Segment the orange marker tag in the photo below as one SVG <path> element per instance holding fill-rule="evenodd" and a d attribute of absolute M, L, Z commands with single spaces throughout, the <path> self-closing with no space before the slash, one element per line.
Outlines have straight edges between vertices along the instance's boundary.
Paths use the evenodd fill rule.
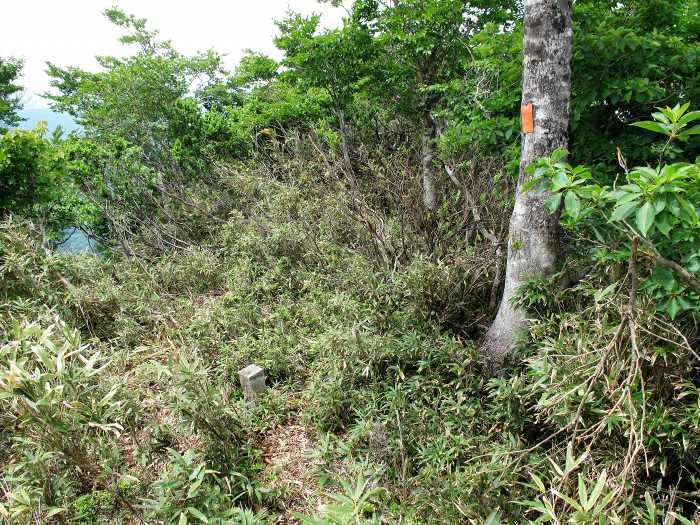
<path fill-rule="evenodd" d="M 528 104 L 521 106 L 521 127 L 522 133 L 527 134 L 533 133 L 534 129 L 534 108 L 532 103 L 528 103 Z"/>

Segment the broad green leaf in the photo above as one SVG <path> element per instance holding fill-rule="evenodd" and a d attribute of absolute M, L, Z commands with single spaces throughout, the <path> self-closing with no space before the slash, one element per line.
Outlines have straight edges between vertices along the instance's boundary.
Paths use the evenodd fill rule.
<path fill-rule="evenodd" d="M 616 206 L 620 206 L 628 202 L 632 202 L 641 198 L 642 194 L 640 193 L 629 193 L 623 192 L 624 194 L 617 200 L 616 205 Z"/>
<path fill-rule="evenodd" d="M 670 120 L 663 113 L 659 112 L 654 112 L 653 111 L 652 116 L 656 121 L 660 121 L 666 124 L 670 124 Z"/>
<path fill-rule="evenodd" d="M 570 181 L 568 177 L 565 172 L 558 171 L 552 179 L 551 188 L 552 191 L 557 191 L 570 185 Z"/>
<path fill-rule="evenodd" d="M 642 207 L 637 210 L 636 217 L 636 223 L 639 230 L 642 235 L 646 237 L 648 233 L 654 222 L 656 214 L 655 208 L 650 202 L 646 202 Z"/>
<path fill-rule="evenodd" d="M 685 125 L 690 122 L 695 120 L 699 120 L 700 118 L 700 111 L 693 111 L 686 114 L 678 120 L 678 124 L 683 125 Z"/>
<path fill-rule="evenodd" d="M 697 212 L 694 206 L 689 202 L 685 199 L 678 197 L 678 202 L 680 203 L 682 212 L 681 216 L 690 222 L 695 223 L 698 219 Z"/>
<path fill-rule="evenodd" d="M 674 107 L 676 108 L 668 108 L 670 107 L 660 108 L 662 107 L 657 108 L 673 122 L 677 120 L 676 112 L 674 110 L 678 110 L 678 106 Z"/>
<path fill-rule="evenodd" d="M 657 122 L 651 121 L 642 121 L 640 122 L 632 123 L 631 126 L 639 127 L 646 130 L 668 135 L 670 134 L 670 131 L 666 125 Z"/>
<path fill-rule="evenodd" d="M 672 227 L 672 224 L 670 216 L 668 213 L 659 213 L 655 219 L 655 226 L 664 236 L 668 237 Z"/>
<path fill-rule="evenodd" d="M 574 218 L 578 218 L 580 214 L 581 206 L 580 200 L 576 194 L 572 191 L 568 191 L 565 196 L 564 202 L 567 213 Z"/>
<path fill-rule="evenodd" d="M 550 158 L 554 163 L 558 162 L 565 157 L 568 153 L 568 151 L 564 148 L 559 147 L 561 148 L 557 148 L 550 154 Z"/>
<path fill-rule="evenodd" d="M 623 220 L 631 214 L 638 206 L 638 202 L 630 202 L 617 207 L 613 211 L 610 218 L 610 222 L 620 221 Z"/>
<path fill-rule="evenodd" d="M 559 207 L 562 199 L 562 193 L 555 193 L 548 198 L 545 202 L 545 206 L 550 213 L 555 213 Z"/>

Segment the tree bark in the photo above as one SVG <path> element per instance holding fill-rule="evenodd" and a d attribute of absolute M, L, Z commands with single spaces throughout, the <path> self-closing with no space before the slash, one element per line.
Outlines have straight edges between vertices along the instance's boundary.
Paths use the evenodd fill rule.
<path fill-rule="evenodd" d="M 519 176 L 514 207 L 509 226 L 507 261 L 504 290 L 496 317 L 487 333 L 482 346 L 482 354 L 492 375 L 501 372 L 517 335 L 526 325 L 526 312 L 512 306 L 511 301 L 517 288 L 533 276 L 539 274 L 550 275 L 555 271 L 559 253 L 559 235 L 558 214 L 550 214 L 544 204 L 550 193 L 535 189 L 523 193 L 522 187 L 526 177 L 525 168 L 538 158 L 549 155 L 554 149 L 568 146 L 569 107 L 571 84 L 572 18 L 570 0 L 524 0 L 523 90 L 522 105 L 532 104 L 534 109 L 534 125 L 531 131 L 524 128 Z"/>
<path fill-rule="evenodd" d="M 433 164 L 435 145 L 436 141 L 437 127 L 433 118 L 428 117 L 426 124 L 423 129 L 421 140 L 421 161 L 422 183 L 422 199 L 424 207 L 431 212 L 436 210 L 438 202 L 436 185 L 436 174 Z"/>

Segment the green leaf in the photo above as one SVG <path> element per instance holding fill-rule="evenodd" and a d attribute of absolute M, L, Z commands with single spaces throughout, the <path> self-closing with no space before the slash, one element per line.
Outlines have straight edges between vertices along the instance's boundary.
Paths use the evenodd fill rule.
<path fill-rule="evenodd" d="M 681 306 L 675 298 L 670 299 L 666 308 L 667 313 L 668 313 L 671 320 L 674 320 L 677 315 L 681 310 Z"/>
<path fill-rule="evenodd" d="M 662 213 L 658 214 L 655 220 L 655 226 L 664 236 L 668 237 L 672 227 L 672 224 L 670 216 L 668 213 Z"/>
<path fill-rule="evenodd" d="M 550 213 L 555 213 L 559 207 L 562 199 L 562 193 L 555 193 L 548 198 L 545 202 L 545 206 Z"/>
<path fill-rule="evenodd" d="M 200 511 L 197 509 L 193 507 L 187 507 L 187 511 L 193 516 L 200 521 L 204 523 L 208 523 L 209 521 L 207 517 Z"/>
<path fill-rule="evenodd" d="M 657 121 L 664 122 L 662 123 L 670 124 L 670 120 L 663 113 L 659 112 L 654 112 L 653 114 L 652 112 L 652 117 Z"/>
<path fill-rule="evenodd" d="M 636 223 L 638 227 L 641 234 L 646 237 L 649 231 L 653 224 L 656 215 L 656 211 L 654 206 L 650 202 L 646 202 L 641 208 L 637 210 L 636 217 Z"/>
<path fill-rule="evenodd" d="M 596 290 L 594 298 L 595 302 L 599 302 L 611 294 L 617 288 L 617 284 L 616 282 L 609 285 L 603 290 Z"/>
<path fill-rule="evenodd" d="M 694 525 L 694 522 L 672 511 L 669 511 L 668 514 L 676 519 L 683 525 Z"/>
<path fill-rule="evenodd" d="M 697 125 L 693 127 L 685 131 L 684 130 L 684 134 L 689 135 L 696 135 L 700 134 L 700 125 Z"/>
<path fill-rule="evenodd" d="M 563 171 L 558 171 L 552 179 L 551 188 L 552 191 L 558 191 L 570 185 L 570 181 L 567 175 Z"/>
<path fill-rule="evenodd" d="M 588 510 L 588 498 L 587 489 L 584 478 L 582 473 L 578 473 L 578 492 L 579 500 L 584 509 L 584 510 Z"/>
<path fill-rule="evenodd" d="M 686 114 L 682 117 L 679 119 L 678 124 L 683 125 L 685 125 L 690 122 L 696 120 L 700 119 L 700 111 L 693 111 Z"/>
<path fill-rule="evenodd" d="M 624 192 L 624 194 L 618 198 L 617 203 L 616 201 L 616 206 L 620 206 L 628 202 L 632 202 L 637 200 L 643 195 L 640 193 L 630 193 Z"/>
<path fill-rule="evenodd" d="M 63 512 L 66 512 L 66 508 L 62 507 L 53 507 L 47 512 L 45 517 L 48 518 L 52 517 Z"/>
<path fill-rule="evenodd" d="M 566 156 L 568 152 L 567 149 L 559 147 L 554 150 L 550 155 L 550 159 L 554 162 L 558 162 Z"/>
<path fill-rule="evenodd" d="M 605 485 L 607 477 L 607 473 L 604 469 L 594 488 L 590 495 L 590 497 L 587 504 L 584 505 L 587 511 L 591 510 L 594 506 L 601 494 Z"/>
<path fill-rule="evenodd" d="M 484 525 L 501 525 L 501 523 L 499 515 L 497 511 L 492 511 L 484 523 Z"/>
<path fill-rule="evenodd" d="M 646 130 L 655 132 L 660 133 L 666 135 L 670 135 L 670 131 L 667 126 L 653 121 L 643 121 L 639 122 L 635 122 L 630 125 L 641 128 Z"/>
<path fill-rule="evenodd" d="M 578 511 L 583 511 L 583 509 L 580 504 L 580 503 L 575 500 L 569 496 L 560 492 L 561 491 L 553 490 L 551 492 L 563 500 L 568 504 L 574 509 Z"/>
<path fill-rule="evenodd" d="M 575 219 L 579 217 L 581 208 L 580 200 L 576 194 L 572 191 L 568 191 L 565 196 L 564 202 L 567 213 Z"/>
<path fill-rule="evenodd" d="M 698 219 L 697 213 L 694 205 L 689 202 L 681 197 L 677 197 L 678 201 L 681 206 L 681 217 L 694 224 Z"/>
<path fill-rule="evenodd" d="M 620 221 L 623 220 L 631 214 L 638 206 L 638 202 L 630 202 L 616 207 L 613 211 L 610 218 L 610 222 Z"/>
<path fill-rule="evenodd" d="M 544 484 L 540 478 L 536 475 L 534 473 L 530 473 L 530 475 L 538 489 L 542 492 L 546 492 L 546 489 Z"/>

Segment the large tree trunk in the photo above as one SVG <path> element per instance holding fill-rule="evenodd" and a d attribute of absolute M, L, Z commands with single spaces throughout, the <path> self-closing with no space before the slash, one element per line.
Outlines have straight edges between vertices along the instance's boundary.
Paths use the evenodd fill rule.
<path fill-rule="evenodd" d="M 486 336 L 481 349 L 492 374 L 500 372 L 517 333 L 526 326 L 526 312 L 511 305 L 511 300 L 517 288 L 530 277 L 537 274 L 551 275 L 555 270 L 559 251 L 559 236 L 558 216 L 549 213 L 544 204 L 550 194 L 533 189 L 523 193 L 522 186 L 525 180 L 525 168 L 538 158 L 549 155 L 555 148 L 568 146 L 569 105 L 571 84 L 572 17 L 570 0 L 524 0 L 524 6 L 523 129 L 520 171 L 514 209 L 510 221 L 505 286 L 497 315 Z M 534 126 L 528 129 L 527 118 L 529 103 L 534 111 Z"/>
<path fill-rule="evenodd" d="M 422 132 L 421 141 L 421 160 L 422 182 L 422 198 L 424 207 L 429 211 L 436 211 L 438 202 L 436 183 L 436 175 L 433 163 L 436 142 L 437 128 L 435 121 L 432 117 L 428 117 Z"/>

